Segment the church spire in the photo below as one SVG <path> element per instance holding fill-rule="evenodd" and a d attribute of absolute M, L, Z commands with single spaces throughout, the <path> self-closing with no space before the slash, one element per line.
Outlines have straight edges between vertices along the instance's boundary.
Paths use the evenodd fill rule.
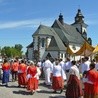
<path fill-rule="evenodd" d="M 63 17 L 64 16 L 60 13 L 58 20 L 59 20 L 61 24 L 64 24 Z"/>
<path fill-rule="evenodd" d="M 82 14 L 80 9 L 78 9 L 78 11 L 75 17 L 75 23 L 84 23 L 84 19 L 83 21 L 84 16 Z"/>

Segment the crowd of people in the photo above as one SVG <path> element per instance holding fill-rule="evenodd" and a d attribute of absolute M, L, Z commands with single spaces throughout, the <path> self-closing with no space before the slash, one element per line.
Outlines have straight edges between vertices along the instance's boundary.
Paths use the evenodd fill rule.
<path fill-rule="evenodd" d="M 16 86 L 21 87 L 23 87 L 27 89 L 31 94 L 35 94 L 33 93 L 38 90 L 39 83 L 39 79 L 42 78 L 44 78 L 44 85 L 52 87 L 53 91 L 53 93 L 58 93 L 56 92 L 62 93 L 63 89 L 66 89 L 65 94 L 66 98 L 82 98 L 80 97 L 87 98 L 98 98 L 98 58 L 97 58 L 94 60 L 90 61 L 88 57 L 85 57 L 78 61 L 72 60 L 69 59 L 71 58 L 66 58 L 66 61 L 64 61 L 61 59 L 59 59 L 55 58 L 54 61 L 50 61 L 50 60 L 47 56 L 44 61 L 39 60 L 38 62 L 31 61 L 27 61 L 23 60 L 20 61 L 17 59 L 12 60 L 14 61 L 8 62 L 7 59 L 4 59 L 4 61 L 2 65 L 3 75 L 2 80 L 2 84 L 6 86 L 8 86 L 9 81 L 9 77 L 11 73 L 12 75 L 12 82 L 17 81 L 18 85 Z M 66 81 L 66 86 L 65 84 Z"/>

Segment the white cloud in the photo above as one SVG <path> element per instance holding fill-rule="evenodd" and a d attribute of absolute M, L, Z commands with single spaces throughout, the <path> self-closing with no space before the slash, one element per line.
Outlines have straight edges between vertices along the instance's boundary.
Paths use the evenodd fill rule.
<path fill-rule="evenodd" d="M 0 23 L 0 29 L 4 29 L 13 28 L 28 27 L 32 27 L 33 28 L 37 27 L 41 24 L 48 25 L 46 26 L 51 26 L 53 21 L 50 19 L 51 20 L 47 19 L 32 19 L 30 20 L 26 20 L 18 21 L 14 21 L 2 23 Z"/>
<path fill-rule="evenodd" d="M 24 27 L 27 28 L 25 27 L 30 28 L 36 28 L 41 24 L 48 26 L 51 26 L 53 23 L 55 19 L 51 18 L 38 18 L 40 19 L 35 19 L 25 20 L 15 21 L 5 22 L 1 22 L 0 25 L 0 29 L 7 29 L 18 28 L 22 28 Z M 84 22 L 87 23 L 89 25 L 98 25 L 98 20 L 94 19 L 89 19 L 86 21 Z M 70 20 L 66 20 L 68 21 L 64 21 L 69 24 L 74 23 Z"/>

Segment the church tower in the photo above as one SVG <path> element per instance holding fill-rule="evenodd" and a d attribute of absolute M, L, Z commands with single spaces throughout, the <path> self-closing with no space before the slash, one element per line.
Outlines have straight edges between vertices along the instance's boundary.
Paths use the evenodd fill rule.
<path fill-rule="evenodd" d="M 62 16 L 61 12 L 58 19 L 63 26 L 64 23 L 63 14 Z"/>
<path fill-rule="evenodd" d="M 78 9 L 78 11 L 75 17 L 75 23 L 84 23 L 84 18 L 83 20 L 84 16 L 82 14 L 80 9 Z"/>
<path fill-rule="evenodd" d="M 83 14 L 82 14 L 80 9 L 79 8 L 75 17 L 75 21 L 72 25 L 76 27 L 77 31 L 82 34 L 84 38 L 87 38 L 87 27 L 88 25 L 84 22 L 84 18 Z"/>

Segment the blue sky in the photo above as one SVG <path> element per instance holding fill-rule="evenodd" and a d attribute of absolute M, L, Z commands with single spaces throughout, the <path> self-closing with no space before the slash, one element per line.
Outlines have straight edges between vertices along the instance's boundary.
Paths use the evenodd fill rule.
<path fill-rule="evenodd" d="M 88 24 L 87 33 L 89 38 L 90 37 L 91 37 L 93 41 L 93 46 L 96 46 L 98 43 L 98 0 L 0 0 L 0 45 L 1 47 L 6 46 L 13 46 L 16 44 L 22 44 L 24 48 L 23 49 L 24 53 L 26 50 L 26 46 L 28 46 L 32 41 L 32 35 L 40 24 L 43 24 L 47 26 L 51 26 L 56 18 L 57 20 L 59 15 L 61 13 L 62 13 L 64 17 L 64 22 L 70 24 L 74 22 L 74 18 L 77 12 L 78 8 L 80 8 L 85 18 L 84 19 L 86 24 Z"/>

